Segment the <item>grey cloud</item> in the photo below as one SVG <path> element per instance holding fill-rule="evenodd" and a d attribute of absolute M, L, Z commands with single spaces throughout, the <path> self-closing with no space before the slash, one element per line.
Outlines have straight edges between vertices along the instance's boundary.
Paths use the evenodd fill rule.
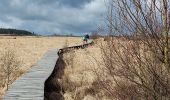
<path fill-rule="evenodd" d="M 105 8 L 104 2 L 100 2 L 103 0 L 0 0 L 0 26 L 10 26 L 23 29 L 26 29 L 33 32 L 46 34 L 47 33 L 78 33 L 76 34 L 91 31 L 96 29 L 99 21 L 98 22 L 99 18 L 104 16 L 100 16 L 105 13 L 104 6 Z"/>
<path fill-rule="evenodd" d="M 86 4 L 92 2 L 90 1 L 95 1 L 93 0 L 25 0 L 27 3 L 30 2 L 33 4 L 43 5 L 47 6 L 46 5 L 52 6 L 50 5 L 55 5 L 56 6 L 57 4 L 58 7 L 65 6 L 73 8 L 79 8 L 85 5 Z"/>
<path fill-rule="evenodd" d="M 82 7 L 84 5 L 91 2 L 92 1 L 94 0 L 35 0 L 37 1 L 33 0 L 31 1 L 35 1 L 33 2 L 37 3 L 41 5 L 47 5 L 56 4 L 54 5 L 58 4 L 58 6 L 66 6 L 76 8 Z"/>
<path fill-rule="evenodd" d="M 72 7 L 81 7 L 87 3 L 89 3 L 94 0 L 58 0 L 59 2 L 59 4 L 64 5 L 66 5 Z"/>

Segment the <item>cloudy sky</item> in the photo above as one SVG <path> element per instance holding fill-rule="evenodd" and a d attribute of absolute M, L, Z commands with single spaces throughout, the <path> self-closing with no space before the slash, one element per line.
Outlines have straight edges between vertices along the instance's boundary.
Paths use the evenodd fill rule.
<path fill-rule="evenodd" d="M 104 20 L 106 9 L 104 2 L 104 0 L 0 0 L 0 27 L 7 28 L 11 28 L 24 29 L 32 32 L 44 34 L 63 33 L 70 33 L 81 34 L 85 32 L 88 32 L 96 30 L 98 26 L 104 22 Z"/>

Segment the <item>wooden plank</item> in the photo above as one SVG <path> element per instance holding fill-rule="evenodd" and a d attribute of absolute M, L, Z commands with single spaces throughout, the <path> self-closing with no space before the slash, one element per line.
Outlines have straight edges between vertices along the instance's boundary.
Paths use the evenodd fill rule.
<path fill-rule="evenodd" d="M 55 66 L 56 62 L 58 58 L 58 54 L 57 54 L 59 49 L 54 49 L 50 50 L 44 55 L 42 59 L 37 62 L 28 72 L 18 79 L 11 85 L 9 89 L 6 93 L 3 100 L 43 100 L 44 98 L 44 83 L 46 80 L 51 74 Z"/>

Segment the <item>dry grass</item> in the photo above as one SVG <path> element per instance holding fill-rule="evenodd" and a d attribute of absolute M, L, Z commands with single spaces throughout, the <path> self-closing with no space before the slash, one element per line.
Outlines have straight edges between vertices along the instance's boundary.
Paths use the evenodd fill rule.
<path fill-rule="evenodd" d="M 153 91 L 159 92 L 160 87 L 167 88 L 167 94 L 165 90 L 166 96 L 161 98 L 167 98 L 168 93 L 169 89 L 169 80 L 169 76 L 164 76 L 166 75 L 160 73 L 161 69 L 157 59 L 153 57 L 153 53 L 150 52 L 144 44 L 139 41 L 139 43 L 124 39 L 116 38 L 109 44 L 101 39 L 96 40 L 97 45 L 84 49 L 82 49 L 67 53 L 64 54 L 64 59 L 67 66 L 64 71 L 64 75 L 61 81 L 65 92 L 64 96 L 66 100 L 131 100 L 135 98 L 138 99 L 147 98 L 151 98 Z M 141 58 L 139 59 L 141 62 L 136 58 L 140 52 Z M 139 78 L 141 78 L 147 84 L 143 84 Z M 145 97 L 141 96 L 143 92 L 147 96 Z M 150 89 L 152 92 L 148 91 L 144 88 Z M 158 100 L 163 100 L 158 97 Z M 158 75 L 161 78 L 157 78 Z M 169 100 L 168 98 L 164 100 Z M 141 83 L 141 85 L 139 84 L 137 83 Z M 142 87 L 145 86 L 147 87 Z"/>
<path fill-rule="evenodd" d="M 34 64 L 39 60 L 48 49 L 55 48 L 62 48 L 64 45 L 65 47 L 66 41 L 68 46 L 73 45 L 81 44 L 82 43 L 81 38 L 71 37 L 34 37 L 26 36 L 28 37 L 12 36 L 0 36 L 0 55 L 2 55 L 2 53 L 8 49 L 13 49 L 11 50 L 15 51 L 15 55 L 17 55 L 17 56 L 22 63 L 22 66 L 20 68 L 20 72 L 19 70 L 20 75 L 25 72 Z M 4 87 L 0 87 L 0 95 L 2 95 L 4 93 L 5 89 Z M 17 76 L 12 76 L 14 77 L 13 79 L 15 80 Z M 1 76 L 0 78 L 3 78 L 3 75 L 0 75 Z M 2 70 L 1 68 L 0 71 Z"/>
<path fill-rule="evenodd" d="M 61 80 L 62 85 L 65 91 L 64 98 L 65 96 L 65 100 L 111 100 L 104 94 L 103 90 L 96 87 L 96 82 L 100 81 L 99 80 L 99 78 L 106 78 L 102 73 L 103 73 L 103 69 L 102 65 L 104 65 L 101 63 L 102 57 L 100 48 L 96 45 L 85 49 L 76 50 L 68 53 L 65 53 L 63 57 L 65 61 L 66 65 L 66 67 L 64 71 L 64 75 Z M 100 72 L 101 77 L 99 75 Z"/>
<path fill-rule="evenodd" d="M 120 100 L 133 100 L 131 99 L 140 100 L 148 100 L 152 99 L 157 100 L 168 100 L 170 92 L 169 91 L 169 75 L 167 71 L 162 65 L 162 56 L 160 52 L 160 50 L 157 45 L 154 45 L 155 42 L 151 40 L 147 40 L 152 44 L 152 48 L 150 47 L 140 40 L 132 39 L 119 39 L 114 38 L 114 40 L 110 41 L 106 44 L 104 44 L 101 48 L 103 56 L 104 67 L 103 70 L 103 75 L 106 79 L 99 78 L 93 85 L 98 88 L 94 88 L 100 90 L 100 89 L 104 90 L 104 95 L 113 99 Z"/>

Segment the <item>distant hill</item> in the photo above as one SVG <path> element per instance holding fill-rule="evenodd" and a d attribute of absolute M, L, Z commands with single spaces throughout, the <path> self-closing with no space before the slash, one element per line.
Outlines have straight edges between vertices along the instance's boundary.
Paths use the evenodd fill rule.
<path fill-rule="evenodd" d="M 25 30 L 12 29 L 0 28 L 0 35 L 8 35 L 21 36 L 34 36 L 37 35 L 33 33 Z"/>

